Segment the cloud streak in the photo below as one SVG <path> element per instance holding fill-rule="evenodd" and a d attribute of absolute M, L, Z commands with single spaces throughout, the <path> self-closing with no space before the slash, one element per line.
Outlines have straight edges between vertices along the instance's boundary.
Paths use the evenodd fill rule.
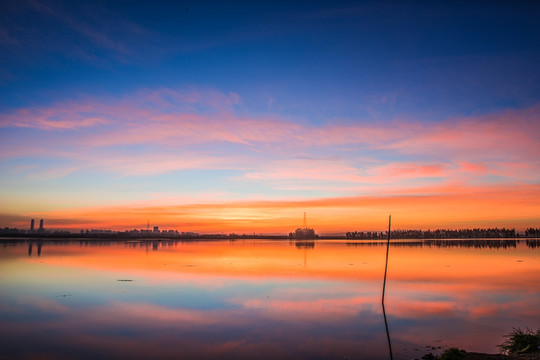
<path fill-rule="evenodd" d="M 268 198 L 283 199 L 289 208 L 298 210 L 294 199 L 310 199 L 300 206 L 316 207 L 328 199 L 345 199 L 338 201 L 330 200 L 324 207 L 346 209 L 350 200 L 372 205 L 376 214 L 396 207 L 400 211 L 415 210 L 431 219 L 427 204 L 445 203 L 454 214 L 446 223 L 463 223 L 465 216 L 458 216 L 458 207 L 474 202 L 474 196 L 480 197 L 479 205 L 472 206 L 497 221 L 508 223 L 519 218 L 514 204 L 504 212 L 496 200 L 520 193 L 511 202 L 527 201 L 523 194 L 528 191 L 537 195 L 536 185 L 540 180 L 540 148 L 536 145 L 540 131 L 540 105 L 526 109 L 437 121 L 397 120 L 386 123 L 365 122 L 361 119 L 309 124 L 293 118 L 264 114 L 249 114 L 241 97 L 235 93 L 224 93 L 210 89 L 188 87 L 180 89 L 144 89 L 116 99 L 83 98 L 67 100 L 47 106 L 22 108 L 0 114 L 0 127 L 11 134 L 1 146 L 4 173 L 26 176 L 29 181 L 67 179 L 76 175 L 95 174 L 135 179 L 152 176 L 169 176 L 170 188 L 174 182 L 181 193 L 169 194 L 173 198 L 191 193 L 194 184 L 179 176 L 179 172 L 190 172 L 193 177 L 212 183 L 208 191 L 230 194 L 230 200 L 247 199 L 263 200 Z M 186 221 L 210 229 L 239 229 L 250 220 L 247 208 L 259 208 L 257 201 L 240 207 L 231 205 L 218 216 L 215 223 L 201 222 L 193 218 Z M 527 219 L 539 217 L 535 202 L 522 216 Z M 134 200 L 151 201 L 137 197 L 142 185 L 132 185 Z M 187 208 L 199 217 L 206 218 L 201 209 Z M 124 219 L 126 225 L 134 226 L 140 218 Z M 436 205 L 440 218 L 445 216 L 443 206 Z M 214 171 L 213 175 L 207 180 L 201 171 Z M 483 218 L 464 210 L 471 219 Z M 97 220 L 91 215 L 80 214 L 82 218 Z M 419 224 L 406 215 L 409 225 Z M 73 199 L 74 208 L 77 201 L 84 203 L 83 197 Z M 255 214 L 256 219 L 265 219 L 266 214 Z M 290 219 L 290 213 L 274 215 Z M 283 226 L 269 224 L 282 232 Z M 430 224 L 437 222 L 433 219 L 424 221 Z M 515 193 L 515 185 L 523 190 Z M 123 186 L 118 179 L 116 188 Z"/>
<path fill-rule="evenodd" d="M 540 105 L 524 110 L 508 110 L 503 113 L 447 120 L 442 122 L 398 121 L 377 124 L 367 123 L 361 120 L 349 124 L 330 122 L 320 125 L 304 125 L 288 120 L 265 116 L 248 117 L 235 114 L 233 107 L 240 104 L 239 95 L 192 89 L 175 90 L 167 89 L 141 91 L 114 101 L 102 101 L 98 99 L 74 100 L 56 104 L 46 107 L 24 108 L 0 115 L 0 127 L 32 127 L 48 130 L 103 126 L 109 124 L 116 124 L 117 128 L 106 136 L 99 134 L 101 141 L 96 137 L 88 137 L 98 146 L 121 144 L 141 144 L 161 139 L 166 142 L 182 139 L 197 142 L 219 141 L 244 144 L 287 144 L 291 147 L 319 146 L 332 147 L 336 146 L 359 145 L 369 148 L 391 150 L 403 154 L 428 154 L 435 151 L 437 156 L 444 153 L 464 156 L 471 151 L 481 152 L 477 156 L 488 156 L 488 151 L 495 155 L 507 152 L 514 155 L 537 156 L 539 152 L 534 141 L 540 130 L 537 119 L 540 115 Z"/>
<path fill-rule="evenodd" d="M 56 227 L 79 229 L 84 228 L 107 228 L 122 229 L 143 227 L 148 218 L 166 228 L 179 228 L 185 231 L 222 232 L 248 232 L 258 231 L 286 233 L 294 229 L 294 224 L 300 225 L 302 211 L 308 211 L 310 220 L 320 233 L 332 233 L 351 230 L 383 230 L 385 225 L 381 219 L 391 212 L 399 228 L 463 228 L 473 223 L 477 226 L 499 226 L 523 228 L 529 221 L 538 221 L 540 215 L 540 189 L 538 185 L 513 184 L 504 186 L 478 187 L 455 186 L 418 188 L 386 195 L 312 199 L 251 200 L 235 201 L 233 196 L 216 203 L 210 198 L 203 203 L 192 203 L 172 198 L 169 205 L 161 199 L 112 207 L 78 208 L 27 214 L 28 217 L 45 217 Z"/>
<path fill-rule="evenodd" d="M 156 144 L 172 147 L 219 142 L 240 145 L 260 151 L 282 152 L 320 147 L 334 151 L 385 151 L 404 156 L 414 156 L 433 160 L 446 156 L 453 160 L 472 163 L 479 161 L 537 159 L 540 154 L 536 141 L 540 131 L 538 119 L 540 115 L 540 106 L 522 110 L 511 110 L 498 114 L 447 120 L 440 122 L 402 121 L 374 124 L 360 120 L 350 124 L 330 122 L 320 125 L 307 125 L 274 117 L 237 115 L 235 107 L 242 103 L 238 95 L 195 89 L 174 90 L 170 89 L 142 90 L 115 101 L 94 99 L 72 100 L 46 107 L 24 108 L 0 115 L 0 126 L 4 128 L 20 127 L 46 130 L 85 129 L 91 130 L 77 136 L 77 143 L 90 147 Z M 425 165 L 433 168 L 422 167 L 408 172 L 422 174 L 442 170 L 436 165 Z"/>

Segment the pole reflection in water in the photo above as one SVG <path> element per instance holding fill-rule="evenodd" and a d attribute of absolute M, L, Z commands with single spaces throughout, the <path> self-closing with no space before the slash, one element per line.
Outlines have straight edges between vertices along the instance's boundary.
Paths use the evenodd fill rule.
<path fill-rule="evenodd" d="M 384 302 L 382 302 L 382 308 L 384 321 L 385 325 L 386 333 L 388 344 L 390 359 L 393 360 L 393 354 L 391 345 L 391 341 L 388 327 L 386 314 Z"/>
<path fill-rule="evenodd" d="M 382 306 L 383 315 L 385 326 L 387 338 L 390 357 L 391 360 L 393 360 L 393 356 L 390 337 L 388 327 L 385 309 L 384 301 L 385 297 L 385 293 L 387 273 L 388 264 L 389 250 L 390 243 L 391 225 L 391 215 L 389 216 L 388 235 L 386 253 L 385 269 L 383 285 L 382 300 L 381 302 Z"/>

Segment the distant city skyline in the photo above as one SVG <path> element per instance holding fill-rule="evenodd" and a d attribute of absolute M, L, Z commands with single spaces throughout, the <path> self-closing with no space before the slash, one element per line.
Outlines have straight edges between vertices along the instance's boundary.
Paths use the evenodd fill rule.
<path fill-rule="evenodd" d="M 218 235 L 226 237 L 267 236 L 271 237 L 275 236 L 302 239 L 334 236 L 355 239 L 386 239 L 387 231 L 383 229 L 374 229 L 365 231 L 351 230 L 333 233 L 319 233 L 314 229 L 308 226 L 306 220 L 306 214 L 304 214 L 303 226 L 287 233 L 270 233 L 262 231 L 255 231 L 251 233 L 237 233 L 233 232 L 227 233 L 220 231 L 212 233 L 206 232 L 201 233 L 189 231 L 183 231 L 177 228 L 162 228 L 155 226 L 150 227 L 149 222 L 146 228 L 134 228 L 114 229 L 98 228 L 90 229 L 44 228 L 44 219 L 40 219 L 40 226 L 38 230 L 34 229 L 35 219 L 31 219 L 29 228 L 0 228 L 0 234 L 11 235 L 37 235 L 41 234 L 49 236 L 71 234 L 100 235 L 109 235 L 121 234 L 133 236 L 155 235 L 169 237 L 187 236 L 202 237 L 209 235 L 213 236 Z M 420 229 L 408 229 L 400 228 L 392 230 L 392 237 L 395 241 L 397 239 L 461 238 L 503 238 L 526 237 L 540 237 L 540 228 L 529 227 L 525 229 L 499 227 L 489 228 L 472 227 L 451 229 L 445 228 L 436 228 L 424 230 Z"/>
<path fill-rule="evenodd" d="M 211 1 L 183 5 L 167 2 L 3 1 L 0 26 L 0 227 L 28 228 L 30 219 L 46 219 L 47 229 L 143 229 L 148 221 L 161 227 L 195 232 L 288 233 L 301 225 L 304 211 L 318 234 L 383 229 L 390 213 L 397 228 L 410 229 L 486 227 L 535 228 L 540 225 L 540 32 L 540 4 L 536 2 L 448 2 L 352 1 L 296 3 Z"/>

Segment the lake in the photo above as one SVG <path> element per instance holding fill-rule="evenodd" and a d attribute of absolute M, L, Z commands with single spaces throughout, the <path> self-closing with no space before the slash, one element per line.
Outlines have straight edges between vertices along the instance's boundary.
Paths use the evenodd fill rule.
<path fill-rule="evenodd" d="M 249 240 L 184 242 L 180 241 L 136 241 L 118 242 L 99 240 L 45 241 L 0 239 L 0 358 L 13 359 L 101 359 L 105 358 L 214 359 L 389 359 L 389 347 L 381 303 L 386 247 L 385 242 L 318 240 L 309 242 Z M 421 241 L 411 240 L 393 242 L 390 248 L 385 302 L 386 318 L 394 359 L 415 359 L 429 352 L 438 353 L 448 347 L 455 346 L 471 351 L 495 353 L 512 327 L 540 329 L 540 240 L 486 240 Z"/>

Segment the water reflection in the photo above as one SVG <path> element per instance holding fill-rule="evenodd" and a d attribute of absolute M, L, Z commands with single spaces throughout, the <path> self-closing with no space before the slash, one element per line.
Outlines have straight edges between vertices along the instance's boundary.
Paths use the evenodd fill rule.
<path fill-rule="evenodd" d="M 381 307 L 380 299 L 386 242 L 373 243 L 319 240 L 307 242 L 272 241 L 144 241 L 120 242 L 79 240 L 74 241 L 4 242 L 0 250 L 0 344 L 5 358 L 149 358 L 232 358 L 388 359 L 390 348 L 396 359 L 419 358 L 427 352 L 425 346 L 459 346 L 470 351 L 497 351 L 496 346 L 513 326 L 540 328 L 540 278 L 540 263 L 537 242 L 520 240 L 497 247 L 494 240 L 481 240 L 476 247 L 465 240 L 435 241 L 407 241 L 391 244 L 385 305 Z"/>
<path fill-rule="evenodd" d="M 295 241 L 295 245 L 297 248 L 304 249 L 311 249 L 315 247 L 315 242 L 313 241 Z"/>
<path fill-rule="evenodd" d="M 528 247 L 533 248 L 538 247 L 539 241 L 538 239 L 533 239 L 519 240 L 515 239 L 511 240 L 503 239 L 456 239 L 442 240 L 438 239 L 436 240 L 418 240 L 408 241 L 404 240 L 392 242 L 390 246 L 395 247 L 427 247 L 450 248 L 475 248 L 482 249 L 486 248 L 493 249 L 499 249 L 516 248 L 519 243 L 525 243 Z M 386 244 L 380 241 L 358 241 L 354 242 L 348 241 L 346 246 L 382 246 Z"/>
<path fill-rule="evenodd" d="M 307 251 L 311 249 L 314 249 L 315 245 L 315 241 L 302 240 L 301 240 L 293 242 L 298 249 L 303 249 L 304 261 L 304 268 L 307 268 Z"/>
<path fill-rule="evenodd" d="M 40 257 L 41 255 L 41 253 L 43 242 L 42 240 L 37 240 L 35 242 L 37 246 L 37 256 Z M 32 256 L 34 241 L 28 241 L 28 257 L 30 257 Z"/>
<path fill-rule="evenodd" d="M 540 239 L 527 239 L 526 242 L 527 246 L 531 248 L 536 248 L 540 247 Z"/>
<path fill-rule="evenodd" d="M 37 246 L 40 255 L 42 245 L 55 245 L 78 244 L 85 247 L 106 247 L 117 246 L 121 244 L 128 247 L 137 248 L 147 248 L 151 245 L 154 252 L 162 248 L 184 244 L 205 243 L 229 243 L 251 241 L 251 240 L 175 240 L 168 239 L 130 240 L 119 240 L 87 239 L 83 240 L 77 239 L 70 240 L 66 239 L 59 240 L 47 239 L 32 240 L 10 239 L 5 238 L 0 240 L 2 247 L 18 246 L 22 243 L 28 245 L 28 254 L 32 255 L 33 245 Z M 425 247 L 446 248 L 466 248 L 489 249 L 502 249 L 515 248 L 520 244 L 524 244 L 527 248 L 535 249 L 540 247 L 540 239 L 531 238 L 529 239 L 440 239 L 418 240 L 393 240 L 390 245 L 392 247 L 400 247 L 421 248 Z M 276 242 L 286 242 L 299 248 L 314 248 L 317 243 L 326 243 L 345 244 L 350 247 L 369 247 L 386 246 L 386 240 L 375 241 L 367 240 L 360 240 L 354 241 L 346 240 L 317 240 L 313 241 L 305 240 L 299 241 L 277 240 L 272 240 Z M 253 240 L 260 242 L 265 240 Z"/>
<path fill-rule="evenodd" d="M 388 345 L 389 355 L 391 360 L 393 360 L 393 354 L 391 345 L 391 341 L 386 314 L 385 308 L 384 301 L 380 304 L 382 305 L 382 309 L 385 327 Z"/>

